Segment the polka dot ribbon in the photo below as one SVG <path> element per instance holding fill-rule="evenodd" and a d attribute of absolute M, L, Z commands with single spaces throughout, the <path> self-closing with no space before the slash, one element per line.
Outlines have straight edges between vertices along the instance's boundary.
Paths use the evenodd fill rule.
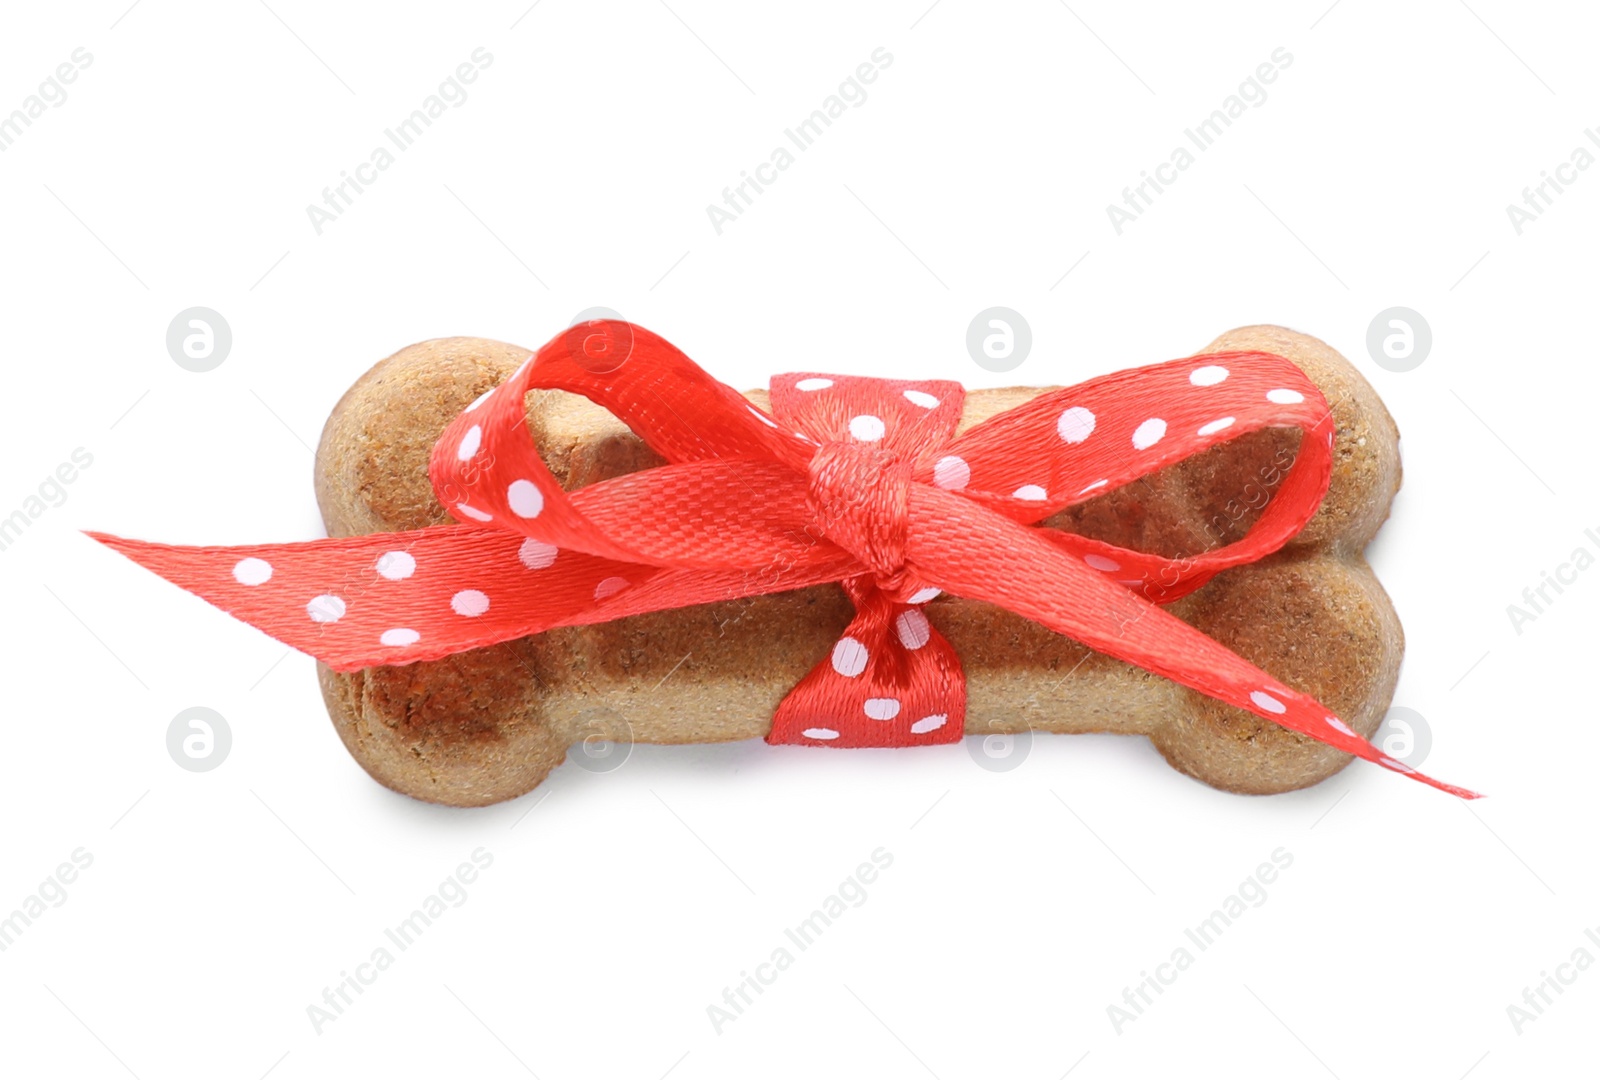
<path fill-rule="evenodd" d="M 90 534 L 179 586 L 340 671 L 429 660 L 551 629 L 839 581 L 857 607 L 848 629 L 776 709 L 768 742 L 841 747 L 907 746 L 954 742 L 964 734 L 966 691 L 959 659 L 924 610 L 942 592 L 998 605 L 1113 656 L 1335 747 L 1465 798 L 1474 793 L 1431 779 L 1386 756 L 1311 697 L 1292 689 L 1161 608 L 1228 568 L 1257 560 L 1286 544 L 1312 516 L 1329 486 L 1334 425 L 1325 397 L 1293 363 L 1272 354 L 1232 351 L 1129 370 L 1050 392 L 956 434 L 965 394 L 959 383 L 799 373 L 771 380 L 771 416 L 713 378 L 662 338 L 625 322 L 601 321 L 570 327 L 450 423 L 433 450 L 429 471 L 437 497 L 460 524 L 397 533 L 240 547 L 179 547 Z M 1174 560 L 1035 525 L 1047 517 L 1232 438 L 1267 427 L 1298 427 L 1305 435 L 1278 492 L 1243 540 L 1199 555 Z M 544 463 L 527 424 L 525 397 L 532 389 L 575 392 L 612 411 L 667 463 L 565 492 Z"/>

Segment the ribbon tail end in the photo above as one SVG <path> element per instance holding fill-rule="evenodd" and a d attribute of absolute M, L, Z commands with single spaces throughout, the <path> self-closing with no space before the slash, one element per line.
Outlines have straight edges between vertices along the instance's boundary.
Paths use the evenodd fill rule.
<path fill-rule="evenodd" d="M 1420 772 L 1401 770 L 1391 770 L 1401 772 L 1410 778 L 1426 785 L 1455 796 L 1466 801 L 1473 801 L 1484 798 L 1485 794 L 1439 780 Z"/>

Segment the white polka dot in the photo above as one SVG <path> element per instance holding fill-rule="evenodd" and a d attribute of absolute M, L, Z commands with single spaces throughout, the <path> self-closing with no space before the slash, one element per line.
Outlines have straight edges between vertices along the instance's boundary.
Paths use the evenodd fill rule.
<path fill-rule="evenodd" d="M 967 463 L 958 456 L 951 455 L 942 458 L 934 465 L 933 478 L 936 486 L 949 490 L 960 490 L 965 488 L 970 481 L 971 471 Z"/>
<path fill-rule="evenodd" d="M 1287 710 L 1286 705 L 1275 697 L 1262 691 L 1253 691 L 1250 695 L 1250 700 L 1261 709 L 1274 714 L 1284 714 Z"/>
<path fill-rule="evenodd" d="M 1059 436 L 1065 441 L 1071 444 L 1082 443 L 1094 432 L 1096 420 L 1094 413 L 1086 408 L 1074 406 L 1064 411 L 1058 419 L 1057 428 Z"/>
<path fill-rule="evenodd" d="M 835 739 L 839 737 L 839 732 L 835 730 L 826 728 L 808 728 L 801 733 L 808 738 L 825 741 Z"/>
<path fill-rule="evenodd" d="M 938 406 L 940 400 L 935 396 L 922 391 L 912 389 L 903 391 L 903 396 L 913 404 L 926 409 L 932 409 Z"/>
<path fill-rule="evenodd" d="M 852 418 L 849 423 L 849 429 L 852 436 L 859 441 L 868 442 L 878 441 L 884 437 L 886 428 L 883 420 L 876 416 L 870 415 L 859 415 Z"/>
<path fill-rule="evenodd" d="M 1381 757 L 1378 763 L 1389 769 L 1406 774 L 1411 774 L 1416 771 L 1408 766 L 1391 758 L 1385 757 Z"/>
<path fill-rule="evenodd" d="M 464 412 L 471 412 L 476 410 L 488 400 L 494 393 L 497 387 L 491 388 L 480 395 L 470 404 L 465 408 Z"/>
<path fill-rule="evenodd" d="M 753 405 L 748 405 L 749 411 L 762 423 L 770 427 L 776 428 L 777 424 L 767 415 Z"/>
<path fill-rule="evenodd" d="M 416 562 L 413 556 L 404 551 L 391 551 L 383 554 L 377 561 L 375 567 L 380 576 L 390 580 L 402 580 L 410 577 L 416 569 Z"/>
<path fill-rule="evenodd" d="M 941 590 L 935 587 L 925 587 L 912 594 L 906 602 L 913 604 L 920 604 L 928 602 L 940 595 Z"/>
<path fill-rule="evenodd" d="M 832 651 L 831 662 L 835 671 L 846 677 L 857 677 L 867 666 L 868 652 L 864 644 L 852 637 L 846 636 L 839 640 Z"/>
<path fill-rule="evenodd" d="M 458 460 L 465 461 L 473 457 L 477 452 L 481 444 L 482 430 L 481 426 L 474 424 L 463 436 L 457 450 Z"/>
<path fill-rule="evenodd" d="M 529 538 L 523 541 L 518 550 L 519 561 L 528 569 L 535 570 L 547 568 L 554 562 L 559 549 L 553 545 L 535 539 Z"/>
<path fill-rule="evenodd" d="M 538 487 L 531 481 L 520 478 L 509 485 L 506 496 L 508 504 L 514 513 L 523 518 L 536 518 L 541 512 L 544 505 L 544 496 Z"/>
<path fill-rule="evenodd" d="M 1304 396 L 1299 392 L 1289 389 L 1275 389 L 1268 392 L 1266 396 L 1269 401 L 1279 404 L 1296 404 L 1304 401 Z"/>
<path fill-rule="evenodd" d="M 307 615 L 314 621 L 320 623 L 327 623 L 334 622 L 343 617 L 346 612 L 346 605 L 344 600 L 336 595 L 324 594 L 313 598 L 306 606 Z"/>
<path fill-rule="evenodd" d="M 482 615 L 489 609 L 490 603 L 489 598 L 481 591 L 468 589 L 458 592 L 452 597 L 451 604 L 452 609 L 456 614 L 466 617 L 474 617 Z"/>
<path fill-rule="evenodd" d="M 271 578 L 273 571 L 271 564 L 265 560 L 254 557 L 247 557 L 237 562 L 233 569 L 233 575 L 240 584 L 251 586 L 263 584 Z"/>
<path fill-rule="evenodd" d="M 1235 423 L 1236 418 L 1230 416 L 1219 419 L 1206 424 L 1199 428 L 1197 434 L 1201 436 L 1209 436 L 1217 433 L 1231 426 Z"/>
<path fill-rule="evenodd" d="M 1121 565 L 1113 559 L 1097 554 L 1086 554 L 1084 558 L 1085 563 L 1095 569 L 1108 572 L 1113 572 L 1121 569 Z"/>
<path fill-rule="evenodd" d="M 1101 479 L 1090 484 L 1080 490 L 1079 495 L 1085 494 L 1096 489 L 1106 486 L 1110 482 L 1106 479 Z"/>
<path fill-rule="evenodd" d="M 1331 728 L 1347 736 L 1359 738 L 1356 732 L 1351 729 L 1336 717 L 1332 716 L 1328 716 L 1324 720 Z"/>
<path fill-rule="evenodd" d="M 472 519 L 484 522 L 493 521 L 493 515 L 475 508 L 464 502 L 456 504 L 456 508 L 459 512 Z"/>
<path fill-rule="evenodd" d="M 808 392 L 816 391 L 828 388 L 834 385 L 833 380 L 825 378 L 808 378 L 798 381 L 795 385 L 795 389 Z"/>
<path fill-rule="evenodd" d="M 413 629 L 405 628 L 393 628 L 383 632 L 380 638 L 381 645 L 395 647 L 402 647 L 412 645 L 420 639 L 420 634 Z"/>
<path fill-rule="evenodd" d="M 594 595 L 596 600 L 605 599 L 623 590 L 630 584 L 625 578 L 614 576 L 603 579 L 595 588 Z"/>
<path fill-rule="evenodd" d="M 934 714 L 923 718 L 913 723 L 910 728 L 911 732 L 915 734 L 924 734 L 940 728 L 947 722 L 948 718 L 947 714 Z"/>
<path fill-rule="evenodd" d="M 898 638 L 906 648 L 914 650 L 925 646 L 931 637 L 931 628 L 927 618 L 919 609 L 903 611 L 897 618 L 895 624 Z"/>
<path fill-rule="evenodd" d="M 1045 489 L 1037 485 L 1024 485 L 1012 493 L 1014 498 L 1030 501 L 1043 501 L 1048 497 Z"/>
<path fill-rule="evenodd" d="M 1214 365 L 1208 365 L 1195 369 L 1190 373 L 1189 380 L 1195 386 L 1210 386 L 1219 384 L 1229 376 L 1228 368 Z"/>
<path fill-rule="evenodd" d="M 896 698 L 871 698 L 864 703 L 864 712 L 871 719 L 881 721 L 891 720 L 898 715 L 901 709 L 901 703 Z"/>
<path fill-rule="evenodd" d="M 1137 449 L 1142 450 L 1154 445 L 1166 435 L 1167 425 L 1163 419 L 1157 418 L 1150 418 L 1139 425 L 1132 437 L 1133 446 Z"/>

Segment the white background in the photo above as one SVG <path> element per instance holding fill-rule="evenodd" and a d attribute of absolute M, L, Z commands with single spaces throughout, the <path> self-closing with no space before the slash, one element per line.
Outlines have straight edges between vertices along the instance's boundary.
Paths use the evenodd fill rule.
<path fill-rule="evenodd" d="M 4 371 L 0 517 L 18 509 L 78 446 L 94 461 L 0 558 L 6 682 L 0 916 L 22 902 L 79 847 L 94 863 L 0 954 L 0 1068 L 9 1074 L 160 1077 L 405 1075 L 1113 1077 L 1194 1069 L 1239 1077 L 1590 1075 L 1600 970 L 1587 970 L 1519 1033 L 1506 1010 L 1600 929 L 1592 678 L 1600 572 L 1586 572 L 1519 634 L 1505 609 L 1600 529 L 1593 479 L 1595 241 L 1600 169 L 1584 174 L 1518 235 L 1505 211 L 1600 126 L 1591 12 L 1502 0 L 1198 5 L 1047 2 L 744 5 L 706 0 L 373 5 L 116 2 L 6 7 L 0 26 L 0 115 L 18 106 L 79 46 L 94 56 L 68 93 L 0 154 Z M 1279 322 L 1330 340 L 1374 382 L 1404 430 L 1406 485 L 1372 555 L 1410 639 L 1396 702 L 1423 714 L 1433 736 L 1427 771 L 1490 794 L 1473 807 L 1368 765 L 1281 798 L 1228 796 L 1176 774 L 1142 739 L 1040 736 L 1011 772 L 980 769 L 969 747 L 825 754 L 739 746 L 638 749 L 613 773 L 563 767 L 530 797 L 480 811 L 431 807 L 382 790 L 341 749 L 305 659 L 86 540 L 80 527 L 187 544 L 318 537 L 310 448 L 337 396 L 373 362 L 414 340 L 465 333 L 536 346 L 595 304 L 619 309 L 741 387 L 793 368 L 1045 385 L 1186 354 L 1236 324 Z M 719 236 L 704 212 L 880 45 L 894 57 L 868 94 Z M 1294 60 L 1254 107 L 1119 237 L 1105 209 L 1281 46 Z M 307 1010 L 477 847 L 494 856 L 467 896 L 319 1035 Z M 453 108 L 319 236 L 305 212 L 480 45 L 494 60 Z M 1107 1010 L 1280 846 L 1294 865 L 1136 1021 L 1116 1030 Z M 720 1034 L 706 1012 L 880 846 L 894 862 L 832 928 Z M 1009 375 L 979 369 L 963 344 L 969 319 L 991 304 L 1016 308 L 1033 326 L 1033 353 Z M 234 746 L 215 772 L 182 771 L 165 749 L 171 718 L 197 704 L 226 716 Z M 222 313 L 235 343 L 216 371 L 189 373 L 166 353 L 167 323 L 196 304 Z M 1384 371 L 1364 344 L 1374 314 L 1397 304 L 1423 313 L 1435 343 L 1415 371 Z"/>

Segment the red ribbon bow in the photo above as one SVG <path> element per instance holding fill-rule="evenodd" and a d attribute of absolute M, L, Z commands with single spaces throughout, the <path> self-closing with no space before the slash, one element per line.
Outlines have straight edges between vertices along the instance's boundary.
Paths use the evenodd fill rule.
<path fill-rule="evenodd" d="M 453 421 L 434 446 L 429 471 L 437 497 L 462 524 L 313 542 L 229 547 L 179 547 L 91 535 L 217 607 L 341 671 L 427 660 L 555 628 L 840 581 L 856 605 L 856 616 L 830 653 L 783 699 L 767 741 L 847 747 L 946 744 L 963 736 L 966 684 L 957 656 L 921 608 L 941 591 L 998 605 L 1078 641 L 1296 731 L 1464 798 L 1476 796 L 1392 761 L 1310 696 L 1294 691 L 1158 606 L 1193 591 L 1222 570 L 1257 560 L 1286 544 L 1314 514 L 1329 486 L 1334 428 L 1329 405 L 1315 385 L 1288 359 L 1260 352 L 1222 352 L 1126 371 L 1044 394 L 956 435 L 965 393 L 958 383 L 790 373 L 771 380 L 771 417 L 713 378 L 665 340 L 627 322 L 602 321 L 569 328 Z M 1300 427 L 1305 436 L 1279 491 L 1244 540 L 1177 561 L 1053 529 L 1029 527 L 1060 510 L 1157 471 L 1224 440 L 1267 427 Z M 616 414 L 668 464 L 564 492 L 543 462 L 526 423 L 524 397 L 531 388 L 580 393 Z"/>

